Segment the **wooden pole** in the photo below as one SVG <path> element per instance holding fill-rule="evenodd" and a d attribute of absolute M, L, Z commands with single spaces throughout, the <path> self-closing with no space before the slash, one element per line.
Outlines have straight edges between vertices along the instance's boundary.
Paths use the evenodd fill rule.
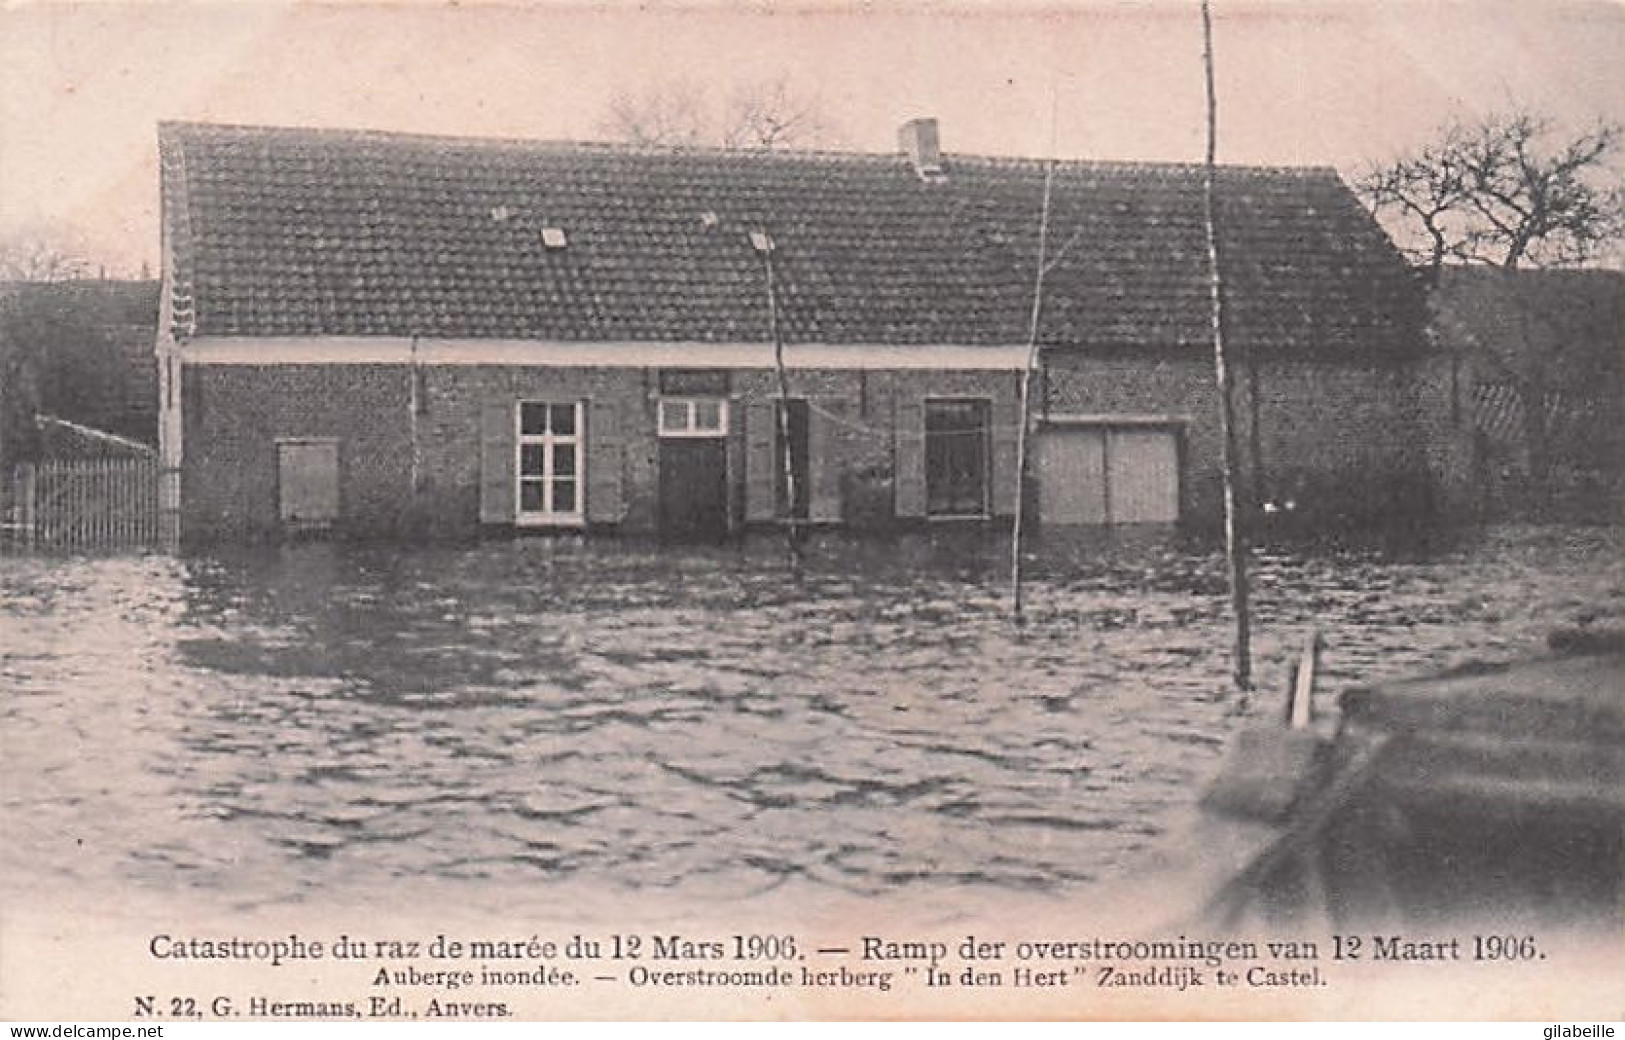
<path fill-rule="evenodd" d="M 422 452 L 419 427 L 419 416 L 421 411 L 420 386 L 422 371 L 419 364 L 418 349 L 418 337 L 414 334 L 409 341 L 408 390 L 408 425 L 410 441 L 409 499 L 411 514 L 408 520 L 411 536 L 416 537 L 422 533 L 414 527 L 418 518 L 419 496 L 421 484 Z M 578 503 L 581 497 L 578 490 Z"/>
<path fill-rule="evenodd" d="M 1313 717 L 1313 699 L 1318 670 L 1320 643 L 1318 631 L 1312 629 L 1293 672 L 1291 689 L 1286 712 L 1286 722 L 1289 729 L 1298 730 L 1308 729 Z"/>
<path fill-rule="evenodd" d="M 780 446 L 779 461 L 784 475 L 787 501 L 786 533 L 792 567 L 799 569 L 801 560 L 801 531 L 796 511 L 798 492 L 790 433 L 789 404 L 789 385 L 784 356 L 784 346 L 780 322 L 774 256 L 776 245 L 769 229 L 764 226 L 759 232 L 760 239 L 752 241 L 763 259 L 766 279 L 770 334 L 773 343 L 775 371 L 778 391 L 777 428 Z"/>
<path fill-rule="evenodd" d="M 1233 677 L 1237 689 L 1251 689 L 1250 624 L 1246 531 L 1237 504 L 1237 448 L 1232 383 L 1225 339 L 1226 321 L 1223 278 L 1215 199 L 1216 183 L 1217 104 L 1211 9 L 1211 0 L 1202 0 L 1207 133 L 1203 183 L 1204 219 L 1209 267 L 1212 341 L 1220 411 L 1225 536 L 1234 624 Z"/>
<path fill-rule="evenodd" d="M 1023 620 L 1022 563 L 1021 550 L 1025 523 L 1026 473 L 1031 408 L 1030 404 L 1032 376 L 1037 364 L 1044 278 L 1046 273 L 1048 228 L 1053 185 L 1054 165 L 1052 161 L 1046 164 L 1042 198 L 1031 310 L 1030 315 L 1026 359 L 1020 381 L 1019 419 L 1016 468 L 1016 494 L 1010 547 L 1011 589 L 1012 610 L 1017 623 Z"/>

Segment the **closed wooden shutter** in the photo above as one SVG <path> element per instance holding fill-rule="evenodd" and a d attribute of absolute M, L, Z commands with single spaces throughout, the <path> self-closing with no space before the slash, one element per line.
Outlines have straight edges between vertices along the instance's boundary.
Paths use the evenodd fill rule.
<path fill-rule="evenodd" d="M 278 445 L 279 481 L 278 485 L 280 518 L 286 524 L 293 526 L 326 526 L 339 517 L 339 446 L 336 440 L 281 441 Z"/>
<path fill-rule="evenodd" d="M 1019 486 L 1018 462 L 1019 446 L 1020 408 L 1015 398 L 996 398 L 991 409 L 991 514 L 995 516 L 1013 515 Z"/>
<path fill-rule="evenodd" d="M 760 523 L 772 521 L 776 515 L 777 474 L 779 463 L 775 456 L 776 431 L 775 427 L 776 411 L 774 401 L 751 401 L 745 408 L 746 485 L 745 490 L 745 518 L 748 523 Z"/>
<path fill-rule="evenodd" d="M 480 476 L 480 522 L 484 524 L 512 524 L 515 518 L 515 479 L 514 468 L 516 459 L 513 405 L 507 403 L 486 405 L 481 411 Z"/>
<path fill-rule="evenodd" d="M 923 518 L 926 514 L 925 434 L 923 402 L 919 397 L 900 395 L 895 400 L 894 462 L 895 507 L 898 518 Z"/>
<path fill-rule="evenodd" d="M 625 497 L 623 489 L 623 444 L 618 413 L 612 402 L 593 401 L 590 406 L 585 455 L 586 459 L 587 519 L 589 523 L 619 524 L 625 515 Z"/>
<path fill-rule="evenodd" d="M 808 449 L 810 476 L 809 519 L 814 522 L 825 523 L 839 522 L 842 518 L 841 477 L 844 465 L 840 427 L 849 409 L 848 402 L 843 398 L 822 397 L 812 400 L 808 416 Z"/>

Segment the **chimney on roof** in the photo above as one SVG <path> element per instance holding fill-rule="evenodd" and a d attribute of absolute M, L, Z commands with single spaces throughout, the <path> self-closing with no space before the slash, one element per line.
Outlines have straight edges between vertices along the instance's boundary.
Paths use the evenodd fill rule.
<path fill-rule="evenodd" d="M 899 146 L 919 176 L 927 181 L 939 179 L 944 175 L 939 142 L 938 124 L 936 118 L 916 118 L 904 123 L 899 131 Z"/>

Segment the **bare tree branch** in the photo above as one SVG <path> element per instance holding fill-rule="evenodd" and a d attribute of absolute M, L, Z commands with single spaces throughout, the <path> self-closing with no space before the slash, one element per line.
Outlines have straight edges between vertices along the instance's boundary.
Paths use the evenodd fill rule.
<path fill-rule="evenodd" d="M 1625 233 L 1620 186 L 1621 127 L 1604 123 L 1564 139 L 1552 121 L 1520 110 L 1446 128 L 1434 143 L 1413 154 L 1367 172 L 1359 186 L 1374 214 L 1387 220 L 1408 253 L 1435 266 L 1448 259 L 1510 267 L 1584 264 Z"/>
<path fill-rule="evenodd" d="M 706 100 L 700 88 L 686 81 L 668 81 L 638 95 L 623 93 L 613 99 L 600 127 L 611 137 L 644 147 L 681 148 L 705 144 L 710 134 L 705 118 Z"/>
<path fill-rule="evenodd" d="M 803 147 L 813 144 L 825 130 L 824 123 L 813 102 L 796 96 L 782 77 L 765 83 L 748 84 L 735 91 L 726 108 L 724 119 L 723 147 L 745 150 L 769 150 Z"/>
<path fill-rule="evenodd" d="M 0 235 L 0 281 L 33 282 L 56 282 L 90 277 L 94 269 L 71 233 L 34 228 L 13 231 Z"/>
<path fill-rule="evenodd" d="M 664 83 L 644 94 L 620 94 L 612 103 L 600 128 L 610 137 L 649 147 L 679 148 L 711 145 L 736 150 L 768 151 L 817 146 L 830 131 L 814 100 L 799 96 L 783 78 L 740 85 L 720 107 L 713 106 L 702 89 L 684 81 Z"/>

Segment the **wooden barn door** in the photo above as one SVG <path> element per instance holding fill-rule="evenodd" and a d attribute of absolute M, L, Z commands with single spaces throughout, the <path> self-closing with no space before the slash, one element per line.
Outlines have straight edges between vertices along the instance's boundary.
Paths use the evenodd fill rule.
<path fill-rule="evenodd" d="M 1036 472 L 1039 482 L 1039 518 L 1043 524 L 1103 524 L 1108 522 L 1105 493 L 1106 455 L 1106 439 L 1104 430 L 1070 429 L 1044 432 L 1036 441 Z"/>
<path fill-rule="evenodd" d="M 1141 523 L 1169 524 L 1178 521 L 1179 503 L 1178 448 L 1175 433 L 1164 430 L 1113 430 L 1107 436 L 1109 511 L 1110 522 L 1118 524 Z"/>
<path fill-rule="evenodd" d="M 1166 429 L 1128 429 L 1093 426 L 1045 430 L 1036 440 L 1035 469 L 1039 482 L 1038 508 L 1040 523 L 1059 525 L 1173 523 L 1179 520 L 1179 456 L 1177 431 Z"/>

